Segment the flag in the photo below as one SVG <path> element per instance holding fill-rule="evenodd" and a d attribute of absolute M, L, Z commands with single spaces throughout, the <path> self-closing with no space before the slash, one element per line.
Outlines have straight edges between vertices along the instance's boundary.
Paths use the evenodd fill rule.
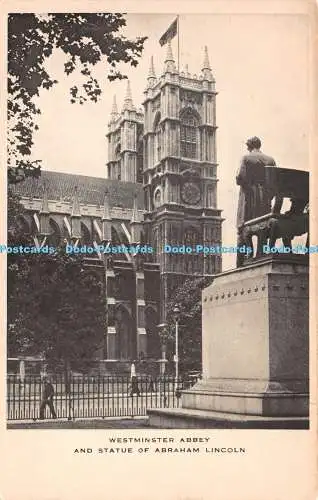
<path fill-rule="evenodd" d="M 159 44 L 162 46 L 166 44 L 169 41 L 176 36 L 178 29 L 178 17 L 177 17 L 162 36 L 159 41 Z"/>

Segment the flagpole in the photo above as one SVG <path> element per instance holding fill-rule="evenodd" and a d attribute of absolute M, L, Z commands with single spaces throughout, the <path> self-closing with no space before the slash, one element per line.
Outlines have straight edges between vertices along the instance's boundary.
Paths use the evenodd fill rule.
<path fill-rule="evenodd" d="M 179 96 L 177 108 L 178 112 L 178 118 L 180 118 L 180 110 L 181 106 L 180 101 L 180 24 L 179 13 L 177 16 L 177 59 L 178 57 L 177 65 L 178 77 L 177 75 L 178 81 L 178 96 Z M 181 140 L 181 135 L 180 126 L 179 129 L 179 146 L 177 150 L 178 154 L 178 162 L 180 166 L 181 160 L 181 145 L 180 138 Z"/>
<path fill-rule="evenodd" d="M 178 68 L 178 73 L 179 75 L 180 66 L 179 68 L 180 60 L 180 22 L 179 15 L 177 15 L 177 45 L 178 61 L 177 70 Z"/>

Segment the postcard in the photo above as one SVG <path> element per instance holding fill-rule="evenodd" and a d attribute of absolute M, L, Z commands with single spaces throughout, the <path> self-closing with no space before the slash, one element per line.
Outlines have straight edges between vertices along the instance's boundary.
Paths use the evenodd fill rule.
<path fill-rule="evenodd" d="M 4 500 L 103 500 L 266 500 L 314 500 L 316 493 L 316 336 L 317 328 L 316 303 L 318 236 L 316 217 L 316 173 L 317 8 L 315 1 L 239 1 L 137 2 L 71 1 L 51 3 L 7 1 L 1 5 L 2 82 L 7 91 L 1 98 L 3 159 L 0 257 L 2 278 L 1 447 L 0 497 Z"/>

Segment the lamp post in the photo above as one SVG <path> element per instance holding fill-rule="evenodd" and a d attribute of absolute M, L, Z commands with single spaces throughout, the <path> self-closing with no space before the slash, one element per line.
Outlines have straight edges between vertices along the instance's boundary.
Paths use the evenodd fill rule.
<path fill-rule="evenodd" d="M 157 325 L 159 335 L 161 344 L 161 360 L 159 360 L 160 364 L 160 375 L 164 375 L 165 371 L 165 364 L 167 363 L 166 356 L 166 344 L 168 336 L 167 335 L 167 325 L 166 323 L 162 323 Z"/>
<path fill-rule="evenodd" d="M 178 383 L 179 373 L 179 326 L 180 310 L 178 306 L 179 305 L 176 305 L 173 310 L 173 314 L 175 321 L 175 354 L 174 358 L 175 362 L 175 375 L 176 387 Z"/>

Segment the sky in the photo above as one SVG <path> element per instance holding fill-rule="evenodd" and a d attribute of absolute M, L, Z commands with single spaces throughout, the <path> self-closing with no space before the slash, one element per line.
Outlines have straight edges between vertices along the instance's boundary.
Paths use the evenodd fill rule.
<path fill-rule="evenodd" d="M 218 186 L 218 207 L 223 210 L 223 245 L 232 246 L 236 241 L 235 223 L 238 189 L 235 183 L 235 176 L 241 157 L 245 152 L 245 142 L 248 137 L 256 135 L 262 139 L 264 152 L 273 156 L 279 166 L 307 170 L 309 166 L 309 103 L 308 18 L 301 15 L 271 14 L 180 14 L 180 70 L 187 64 L 191 74 L 199 74 L 202 67 L 204 46 L 208 47 L 211 68 L 216 80 L 217 98 L 217 130 Z M 118 106 L 121 110 L 127 84 L 126 80 L 109 83 L 107 79 L 107 62 L 103 61 L 94 68 L 94 74 L 100 82 L 104 94 L 98 103 L 70 104 L 69 88 L 82 79 L 78 71 L 68 77 L 63 73 L 64 54 L 58 50 L 48 61 L 49 73 L 60 82 L 52 90 L 41 92 L 38 102 L 42 111 L 38 122 L 39 130 L 34 137 L 33 159 L 42 159 L 42 169 L 102 177 L 106 176 L 107 149 L 106 134 L 113 98 L 116 94 Z M 150 58 L 153 54 L 157 77 L 161 74 L 167 47 L 160 47 L 158 40 L 174 19 L 174 14 L 127 14 L 126 37 L 148 36 L 142 57 L 137 68 L 122 66 L 130 79 L 134 104 L 141 108 L 149 67 Z M 224 256 L 223 269 L 234 266 L 234 256 Z M 177 61 L 177 37 L 172 42 L 173 53 Z"/>

